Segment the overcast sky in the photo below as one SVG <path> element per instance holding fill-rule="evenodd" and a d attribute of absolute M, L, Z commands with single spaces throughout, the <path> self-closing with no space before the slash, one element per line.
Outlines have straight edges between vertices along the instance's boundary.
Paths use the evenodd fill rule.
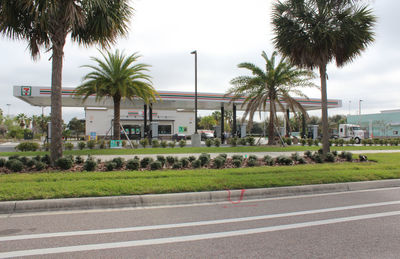
<path fill-rule="evenodd" d="M 151 72 L 155 88 L 161 90 L 191 91 L 194 87 L 194 56 L 189 53 L 194 50 L 198 50 L 198 90 L 202 92 L 215 92 L 224 93 L 230 86 L 229 81 L 233 78 L 247 73 L 237 68 L 237 64 L 244 62 L 251 62 L 263 67 L 263 60 L 260 55 L 263 50 L 270 54 L 274 49 L 272 43 L 271 11 L 274 0 L 207 0 L 197 1 L 191 0 L 136 0 L 131 3 L 135 10 L 135 14 L 131 21 L 129 35 L 120 39 L 113 48 L 123 50 L 128 54 L 138 52 L 143 56 L 140 61 L 152 65 Z M 343 108 L 329 110 L 329 115 L 338 114 L 358 113 L 359 99 L 363 100 L 362 105 L 362 113 L 374 113 L 389 109 L 400 109 L 400 50 L 399 46 L 400 32 L 397 13 L 400 8 L 400 0 L 380 0 L 369 3 L 378 19 L 378 23 L 375 29 L 376 41 L 359 57 L 352 63 L 338 70 L 332 63 L 328 68 L 328 98 L 343 100 Z M 12 85 L 50 86 L 51 66 L 48 53 L 42 51 L 40 60 L 35 62 L 31 60 L 26 42 L 14 41 L 0 37 L 0 84 L 1 90 L 0 107 L 7 115 L 8 109 L 6 104 L 10 104 L 10 113 L 41 114 L 41 108 L 31 106 L 12 96 Z M 65 49 L 63 76 L 63 87 L 75 87 L 80 84 L 83 75 L 89 71 L 79 66 L 91 63 L 90 57 L 99 55 L 97 47 L 84 48 L 68 40 Z M 66 121 L 75 116 L 84 117 L 83 108 L 64 108 L 64 117 Z M 310 98 L 320 98 L 320 92 L 316 88 L 305 91 Z M 44 110 L 48 114 L 50 107 Z"/>

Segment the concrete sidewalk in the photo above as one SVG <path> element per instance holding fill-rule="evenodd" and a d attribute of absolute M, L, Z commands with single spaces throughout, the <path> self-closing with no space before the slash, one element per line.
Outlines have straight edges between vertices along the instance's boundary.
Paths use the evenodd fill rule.
<path fill-rule="evenodd" d="M 400 187 L 400 179 L 373 181 L 330 184 L 312 185 L 288 187 L 267 188 L 229 191 L 231 190 L 204 192 L 196 192 L 184 193 L 162 194 L 138 195 L 126 196 L 104 197 L 82 198 L 54 199 L 44 200 L 10 201 L 0 202 L 0 214 L 8 214 L 29 212 L 52 211 L 79 210 L 114 208 L 129 208 L 159 206 L 223 202 L 236 204 L 241 201 L 256 199 L 288 196 L 303 195 L 363 190 L 374 189 Z"/>

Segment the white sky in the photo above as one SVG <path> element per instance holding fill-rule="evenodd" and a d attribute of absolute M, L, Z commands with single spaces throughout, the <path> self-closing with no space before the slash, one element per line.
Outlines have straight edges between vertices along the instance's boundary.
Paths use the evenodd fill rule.
<path fill-rule="evenodd" d="M 238 69 L 237 64 L 244 62 L 251 62 L 263 67 L 263 60 L 260 55 L 263 49 L 268 55 L 273 52 L 271 17 L 272 0 L 204 0 L 200 1 L 188 0 L 134 0 L 131 5 L 135 8 L 135 14 L 131 22 L 129 35 L 125 38 L 121 38 L 114 47 L 129 53 L 138 52 L 143 56 L 140 62 L 152 65 L 151 72 L 155 89 L 166 90 L 193 91 L 194 87 L 194 56 L 189 53 L 194 50 L 198 50 L 198 90 L 202 92 L 225 92 L 230 86 L 229 81 L 236 76 L 246 74 L 245 70 Z M 378 18 L 375 43 L 352 63 L 338 70 L 333 64 L 328 67 L 328 98 L 343 100 L 343 108 L 330 110 L 328 114 L 357 114 L 358 104 L 362 98 L 362 113 L 375 113 L 383 110 L 400 108 L 400 56 L 399 41 L 400 37 L 397 12 L 400 8 L 400 0 L 378 0 L 370 4 Z M 40 60 L 35 62 L 31 60 L 26 42 L 18 42 L 0 37 L 0 85 L 1 89 L 0 106 L 6 115 L 10 104 L 10 114 L 24 113 L 29 115 L 41 113 L 41 108 L 31 106 L 12 96 L 12 85 L 50 86 L 51 64 L 48 53 L 43 51 Z M 63 86 L 74 87 L 80 84 L 83 75 L 89 71 L 79 66 L 91 63 L 89 57 L 100 55 L 95 47 L 85 48 L 69 41 L 65 48 L 63 79 Z M 64 121 L 76 116 L 83 118 L 84 113 L 82 108 L 64 108 Z M 320 92 L 316 88 L 305 91 L 310 98 L 320 98 Z M 45 108 L 47 115 L 50 109 Z M 311 115 L 319 115 L 318 111 Z"/>

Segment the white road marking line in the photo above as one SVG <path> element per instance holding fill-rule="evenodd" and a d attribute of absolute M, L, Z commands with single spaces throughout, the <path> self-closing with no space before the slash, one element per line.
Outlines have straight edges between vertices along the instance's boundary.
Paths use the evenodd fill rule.
<path fill-rule="evenodd" d="M 257 216 L 211 220 L 205 221 L 191 222 L 157 225 L 139 226 L 123 228 L 101 229 L 77 231 L 62 232 L 58 232 L 38 234 L 7 236 L 0 237 L 0 241 L 9 241 L 33 239 L 48 238 L 60 237 L 77 236 L 88 235 L 103 234 L 118 233 L 140 231 L 155 230 L 175 228 L 190 227 L 209 225 L 233 223 L 261 220 L 271 219 L 285 217 L 305 215 L 339 211 L 382 206 L 395 205 L 399 205 L 400 201 L 389 201 L 391 202 L 386 202 L 365 204 L 330 208 L 311 210 L 274 214 Z"/>
<path fill-rule="evenodd" d="M 173 237 L 152 239 L 130 241 L 107 243 L 85 245 L 38 249 L 14 251 L 0 253 L 0 258 L 5 258 L 26 256 L 43 255 L 62 253 L 73 252 L 98 250 L 120 248 L 134 247 L 139 246 L 152 245 L 167 244 L 172 243 L 205 240 L 209 239 L 222 238 L 264 233 L 277 231 L 301 228 L 324 225 L 369 219 L 392 216 L 400 216 L 400 211 L 394 211 L 392 212 L 378 213 L 332 219 L 322 220 L 307 222 L 258 228 L 223 232 Z"/>
<path fill-rule="evenodd" d="M 192 207 L 199 206 L 208 206 L 217 205 L 232 204 L 228 201 L 223 201 L 221 202 L 210 202 L 191 204 L 169 205 L 164 205 L 147 207 L 117 208 L 96 209 L 80 210 L 57 211 L 43 212 L 24 213 L 8 214 L 0 215 L 0 218 L 29 217 L 37 216 L 56 215 L 62 215 L 92 213 L 102 213 L 123 211 L 144 210 L 158 209 L 171 208 Z M 314 194 L 309 194 L 277 197 L 257 199 L 244 200 L 240 203 L 260 202 L 279 200 L 296 199 L 303 198 L 320 197 L 338 195 L 344 195 L 349 194 L 369 192 L 382 191 L 399 190 L 400 187 L 390 187 L 388 188 L 382 188 L 362 190 L 352 191 L 326 193 Z"/>

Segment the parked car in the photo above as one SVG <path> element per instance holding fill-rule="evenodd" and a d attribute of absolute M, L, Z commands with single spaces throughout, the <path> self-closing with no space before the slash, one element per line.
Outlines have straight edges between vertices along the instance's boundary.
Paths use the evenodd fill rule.
<path fill-rule="evenodd" d="M 211 139 L 214 138 L 214 134 L 210 132 L 204 132 L 202 133 L 201 134 L 201 140 Z"/>
<path fill-rule="evenodd" d="M 177 133 L 172 136 L 172 140 L 178 141 L 182 140 L 186 140 L 186 135 L 181 133 Z"/>

